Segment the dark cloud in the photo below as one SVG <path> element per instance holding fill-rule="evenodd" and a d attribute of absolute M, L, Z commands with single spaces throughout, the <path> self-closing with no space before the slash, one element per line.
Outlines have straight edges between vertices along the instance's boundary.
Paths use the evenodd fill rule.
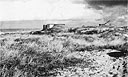
<path fill-rule="evenodd" d="M 105 22 L 109 20 L 112 22 L 109 22 L 113 25 L 122 25 L 120 26 L 125 25 L 126 27 L 128 20 L 128 0 L 73 0 L 74 2 L 79 4 L 83 4 L 87 5 L 87 8 L 91 9 L 90 8 L 99 13 L 102 15 L 101 19 L 97 20 L 98 21 L 102 21 L 102 19 L 104 23 Z"/>
<path fill-rule="evenodd" d="M 102 6 L 109 7 L 118 6 L 119 5 L 127 7 L 128 3 L 128 0 L 83 0 L 93 7 L 97 9 L 102 9 Z"/>

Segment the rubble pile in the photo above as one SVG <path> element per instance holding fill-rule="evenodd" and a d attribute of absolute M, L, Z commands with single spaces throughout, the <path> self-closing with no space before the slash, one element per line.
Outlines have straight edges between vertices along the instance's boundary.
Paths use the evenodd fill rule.
<path fill-rule="evenodd" d="M 58 70 L 59 72 L 57 76 L 58 77 L 127 77 L 127 75 L 128 75 L 126 70 L 127 68 L 126 69 L 127 65 L 127 61 L 126 57 L 124 60 L 124 57 L 120 57 L 117 59 L 114 57 L 109 56 L 107 53 L 110 53 L 114 51 L 112 50 L 103 50 L 99 52 L 100 51 L 95 50 L 91 52 L 86 51 L 82 52 L 75 52 L 69 55 L 72 57 L 78 58 L 80 59 L 84 59 L 84 61 L 86 64 L 83 63 L 83 66 L 81 62 L 81 64 L 74 67 L 69 67 L 62 70 Z"/>

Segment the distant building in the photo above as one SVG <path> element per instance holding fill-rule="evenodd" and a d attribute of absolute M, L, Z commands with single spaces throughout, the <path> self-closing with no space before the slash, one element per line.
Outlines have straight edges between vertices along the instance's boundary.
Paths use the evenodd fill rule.
<path fill-rule="evenodd" d="M 43 25 L 43 29 L 41 30 L 48 30 L 56 26 L 61 26 L 66 24 L 45 24 L 47 25 Z"/>

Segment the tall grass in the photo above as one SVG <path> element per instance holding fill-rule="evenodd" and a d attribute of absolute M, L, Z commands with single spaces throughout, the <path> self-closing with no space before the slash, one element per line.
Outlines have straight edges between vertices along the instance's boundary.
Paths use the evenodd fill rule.
<path fill-rule="evenodd" d="M 82 62 L 82 59 L 74 58 L 70 58 L 66 57 L 67 50 L 66 52 L 67 47 L 69 47 L 69 41 L 65 42 L 64 41 L 66 40 L 53 40 L 53 38 L 50 42 L 50 40 L 45 40 L 42 38 L 15 38 L 12 43 L 7 43 L 11 40 L 6 40 L 6 43 L 2 42 L 0 42 L 1 46 L 0 47 L 0 70 L 0 76 L 3 77 L 40 77 L 44 76 L 45 77 L 52 76 L 56 76 L 58 72 L 56 71 L 59 69 L 68 68 L 66 67 L 75 66 L 77 64 Z"/>
<path fill-rule="evenodd" d="M 113 37 L 111 40 L 100 37 L 92 35 L 87 36 L 73 35 L 69 35 L 58 37 L 60 36 L 41 35 L 42 36 L 36 35 L 20 35 L 21 36 L 20 38 L 19 35 L 18 35 L 13 34 L 15 35 L 6 36 L 1 39 L 0 40 L 0 77 L 56 77 L 62 70 L 72 68 L 79 67 L 82 69 L 86 68 L 90 68 L 90 70 L 92 70 L 94 63 L 93 64 L 94 60 L 92 57 L 94 53 L 95 54 L 99 51 L 106 49 L 116 50 L 123 51 L 127 52 L 127 47 L 128 45 L 126 41 L 123 37 Z"/>

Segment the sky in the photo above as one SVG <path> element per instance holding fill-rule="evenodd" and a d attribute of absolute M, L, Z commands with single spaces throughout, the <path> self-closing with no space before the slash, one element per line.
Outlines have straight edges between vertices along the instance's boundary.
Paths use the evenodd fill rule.
<path fill-rule="evenodd" d="M 96 23 L 104 23 L 109 20 L 111 20 L 111 24 L 116 25 L 121 25 L 128 26 L 128 0 L 0 0 L 0 21 L 10 21 L 27 20 L 67 20 L 66 23 L 73 23 L 73 25 L 77 23 L 83 23 L 88 24 L 90 21 L 90 23 L 94 23 L 93 26 Z M 6 24 L 9 24 L 11 28 L 13 26 L 9 23 Z M 39 25 L 38 27 L 40 27 Z"/>
<path fill-rule="evenodd" d="M 93 10 L 94 9 L 90 9 L 86 7 L 88 5 L 81 3 L 77 3 L 77 1 L 83 1 L 81 0 L 0 0 L 0 20 L 6 20 L 4 21 L 9 20 L 34 20 L 38 19 L 41 20 L 39 19 L 46 20 L 53 20 L 58 19 L 56 20 L 60 19 L 58 20 L 65 19 L 86 19 L 90 20 L 90 19 L 94 20 L 101 17 L 101 15 Z"/>

